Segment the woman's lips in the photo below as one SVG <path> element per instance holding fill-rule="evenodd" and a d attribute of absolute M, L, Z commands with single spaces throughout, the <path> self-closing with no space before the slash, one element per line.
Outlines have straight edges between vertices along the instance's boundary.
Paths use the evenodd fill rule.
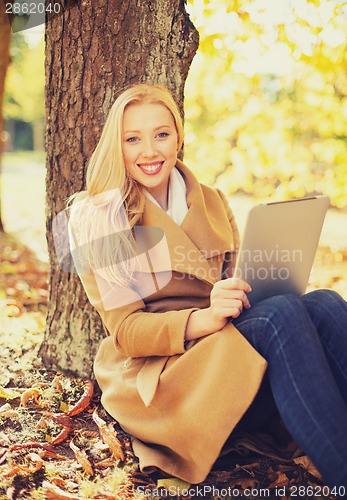
<path fill-rule="evenodd" d="M 158 174 L 161 170 L 164 163 L 162 160 L 161 162 L 157 162 L 149 164 L 137 164 L 141 171 L 147 175 L 154 175 Z"/>

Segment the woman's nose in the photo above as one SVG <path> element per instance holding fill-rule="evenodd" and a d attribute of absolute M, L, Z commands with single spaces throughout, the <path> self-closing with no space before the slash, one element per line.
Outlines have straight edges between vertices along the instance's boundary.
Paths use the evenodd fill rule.
<path fill-rule="evenodd" d="M 148 158 L 157 156 L 158 153 L 152 141 L 149 141 L 145 143 L 145 147 L 143 153 L 142 153 L 144 157 L 148 157 Z"/>

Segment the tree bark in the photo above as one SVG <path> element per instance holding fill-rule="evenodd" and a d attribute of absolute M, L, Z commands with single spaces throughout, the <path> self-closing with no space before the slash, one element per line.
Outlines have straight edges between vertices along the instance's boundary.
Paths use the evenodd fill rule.
<path fill-rule="evenodd" d="M 0 232 L 4 231 L 2 219 L 1 200 L 1 166 L 4 143 L 2 136 L 3 132 L 3 106 L 5 86 L 5 82 L 7 70 L 10 60 L 11 27 L 8 17 L 5 10 L 5 3 L 0 1 Z"/>
<path fill-rule="evenodd" d="M 185 11 L 184 0 L 82 0 L 79 5 L 65 11 L 63 15 L 50 20 L 46 29 L 46 128 L 47 168 L 47 235 L 51 266 L 50 285 L 50 297 L 45 338 L 39 353 L 47 367 L 71 372 L 79 376 L 92 377 L 92 361 L 104 332 L 98 315 L 91 307 L 76 274 L 70 274 L 59 269 L 53 246 L 52 225 L 53 218 L 64 209 L 66 197 L 85 188 L 86 163 L 97 143 L 108 112 L 118 91 L 127 85 L 144 81 L 164 84 L 175 94 L 182 109 L 184 84 L 191 63 L 198 46 L 198 34 Z"/>

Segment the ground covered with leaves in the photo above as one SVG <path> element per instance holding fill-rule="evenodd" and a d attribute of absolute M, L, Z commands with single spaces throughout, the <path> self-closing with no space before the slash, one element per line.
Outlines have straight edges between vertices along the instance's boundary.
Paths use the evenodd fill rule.
<path fill-rule="evenodd" d="M 141 474 L 131 448 L 130 439 L 100 405 L 100 392 L 93 382 L 46 370 L 38 357 L 38 349 L 43 337 L 48 294 L 47 285 L 48 265 L 37 260 L 32 252 L 9 236 L 0 235 L 0 451 L 0 499 L 72 500 L 101 499 L 107 500 L 141 498 L 256 498 L 340 498 L 330 492 L 317 471 L 306 457 L 299 457 L 292 461 L 281 461 L 254 453 L 247 456 L 233 456 L 218 462 L 203 484 L 192 486 L 171 478 Z M 347 297 L 347 250 L 333 252 L 328 248 L 320 248 L 316 260 L 314 281 L 310 287 L 331 287 Z"/>

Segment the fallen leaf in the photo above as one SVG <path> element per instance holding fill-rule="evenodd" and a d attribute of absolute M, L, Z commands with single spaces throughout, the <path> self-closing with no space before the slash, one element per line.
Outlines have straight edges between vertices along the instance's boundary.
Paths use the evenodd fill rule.
<path fill-rule="evenodd" d="M 63 479 L 59 477 L 55 477 L 51 478 L 51 483 L 54 483 L 52 484 L 61 488 L 66 487 L 67 485 L 66 481 Z"/>
<path fill-rule="evenodd" d="M 36 423 L 35 429 L 38 430 L 43 429 L 47 429 L 48 427 L 47 421 L 46 421 L 45 417 L 41 417 L 37 424 Z"/>
<path fill-rule="evenodd" d="M 0 465 L 7 459 L 7 455 L 8 449 L 6 448 L 0 448 Z"/>
<path fill-rule="evenodd" d="M 303 457 L 298 457 L 294 459 L 294 462 L 302 467 L 315 477 L 321 480 L 322 480 L 322 477 L 308 456 L 301 456 Z"/>
<path fill-rule="evenodd" d="M 77 403 L 67 412 L 67 415 L 72 416 L 76 415 L 80 413 L 86 409 L 89 405 L 94 393 L 94 384 L 91 380 L 86 380 L 84 386 L 84 391 L 81 397 Z"/>
<path fill-rule="evenodd" d="M 42 486 L 42 493 L 45 500 L 83 500 L 82 498 L 76 495 L 66 492 L 57 486 L 56 486 L 52 484 L 47 481 L 43 481 Z"/>
<path fill-rule="evenodd" d="M 85 452 L 76 446 L 71 439 L 70 443 L 70 447 L 74 453 L 77 461 L 82 467 L 85 473 L 90 476 L 94 476 L 94 472 L 93 467 L 87 456 Z"/>
<path fill-rule="evenodd" d="M 72 431 L 71 427 L 63 427 L 62 431 L 53 439 L 50 442 L 51 445 L 55 445 L 60 443 L 64 441 Z"/>
<path fill-rule="evenodd" d="M 7 299 L 3 305 L 4 307 L 4 311 L 6 316 L 11 317 L 18 317 L 23 313 L 24 309 L 23 304 L 17 300 L 15 299 Z M 9 292 L 9 288 L 7 291 L 8 295 L 12 295 Z M 17 293 L 15 289 L 13 295 Z"/>
<path fill-rule="evenodd" d="M 48 459 L 67 460 L 67 457 L 61 455 L 49 450 L 43 450 L 39 452 L 39 455 L 43 458 Z"/>
<path fill-rule="evenodd" d="M 167 478 L 161 479 L 157 481 L 157 488 L 164 488 L 169 492 L 170 496 L 177 496 L 181 495 L 184 491 L 189 489 L 191 485 L 191 483 L 187 483 L 187 482 L 175 477 L 171 478 Z"/>
<path fill-rule="evenodd" d="M 124 460 L 124 455 L 120 441 L 118 439 L 114 430 L 110 430 L 105 421 L 98 416 L 96 408 L 92 416 L 94 421 L 98 427 L 102 441 L 107 444 L 112 454 L 116 460 Z"/>
<path fill-rule="evenodd" d="M 105 468 L 112 467 L 114 466 L 114 462 L 112 458 L 107 458 L 94 464 L 95 469 L 96 468 L 100 468 L 102 469 Z"/>
<path fill-rule="evenodd" d="M 19 467 L 17 465 L 13 464 L 11 464 L 10 467 L 11 467 L 10 470 L 3 474 L 3 477 L 6 479 L 8 479 L 12 477 L 17 475 L 20 471 Z"/>
<path fill-rule="evenodd" d="M 282 472 L 280 472 L 277 474 L 277 478 L 269 485 L 269 489 L 275 488 L 278 487 L 285 486 L 289 485 L 289 480 L 287 476 L 287 475 Z"/>
<path fill-rule="evenodd" d="M 77 424 L 70 417 L 64 413 L 54 414 L 48 413 L 47 416 L 55 422 L 59 424 L 65 426 L 63 427 L 75 428 Z"/>
<path fill-rule="evenodd" d="M 247 477 L 249 478 L 241 478 L 233 480 L 229 483 L 228 482 L 228 486 L 233 487 L 239 486 L 242 490 L 257 488 L 258 484 L 258 481 L 251 477 Z"/>
<path fill-rule="evenodd" d="M 23 392 L 21 396 L 21 404 L 22 406 L 26 406 L 29 400 L 33 397 L 36 404 L 40 406 L 41 406 L 40 401 L 41 403 L 41 393 L 38 389 L 34 388 L 30 388 Z"/>
<path fill-rule="evenodd" d="M 19 416 L 19 412 L 15 410 L 11 409 L 8 410 L 0 413 L 0 416 L 4 418 L 9 418 L 11 419 Z"/>
<path fill-rule="evenodd" d="M 0 398 L 3 399 L 10 400 L 15 399 L 21 397 L 21 393 L 15 390 L 13 390 L 9 388 L 0 387 Z"/>
<path fill-rule="evenodd" d="M 63 402 L 61 402 L 59 408 L 59 410 L 65 413 L 67 413 L 69 410 L 69 405 L 67 403 Z"/>
<path fill-rule="evenodd" d="M 34 473 L 41 469 L 43 467 L 44 463 L 44 462 L 41 456 L 33 451 L 26 456 L 34 463 L 34 467 L 32 467 L 28 466 L 27 471 L 30 473 Z"/>

